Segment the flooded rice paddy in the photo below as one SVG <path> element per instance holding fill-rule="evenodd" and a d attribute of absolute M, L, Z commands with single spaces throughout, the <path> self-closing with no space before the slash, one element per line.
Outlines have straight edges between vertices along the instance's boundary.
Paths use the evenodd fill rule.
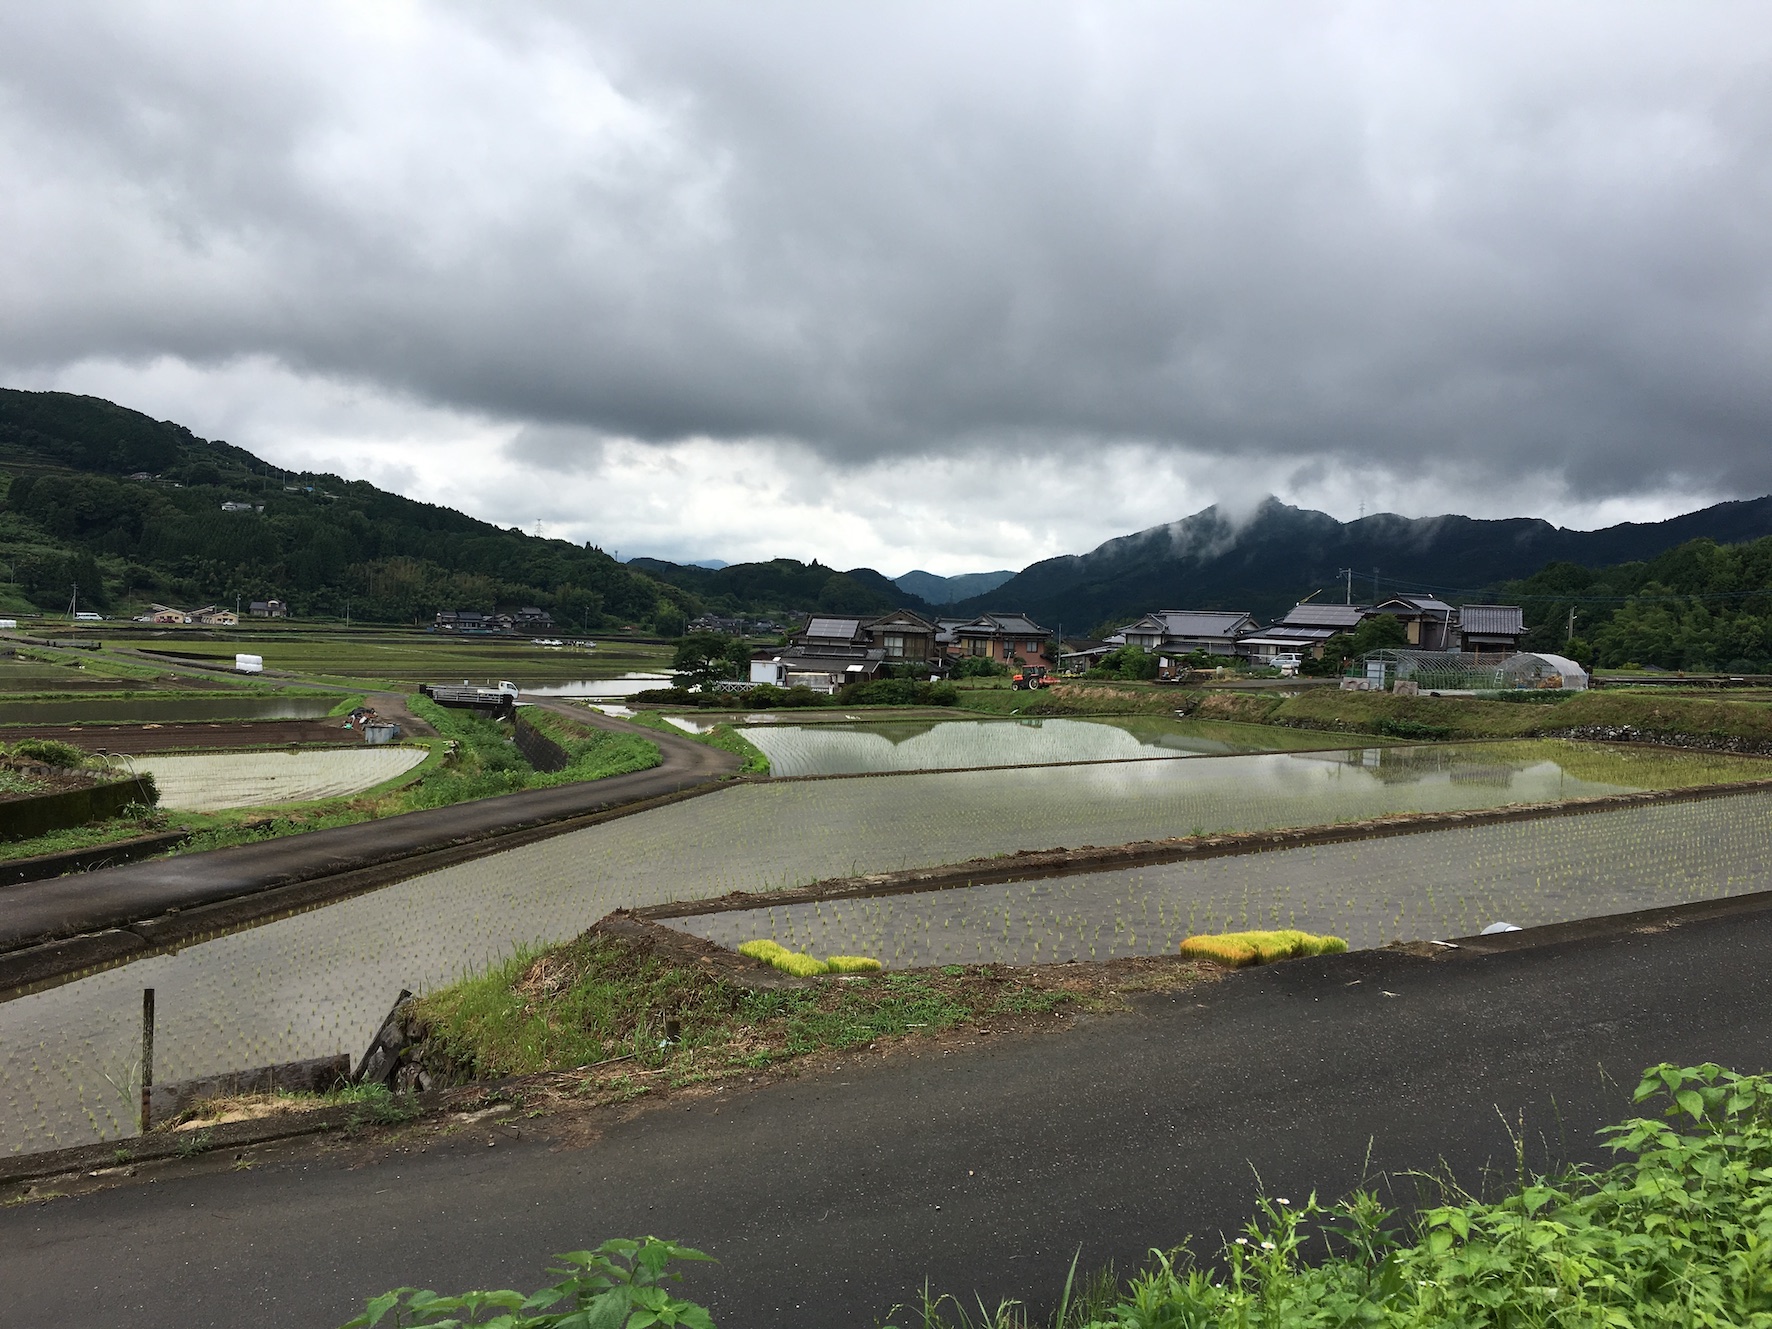
<path fill-rule="evenodd" d="M 132 1134 L 141 988 L 158 991 L 157 1078 L 174 1080 L 336 1052 L 359 1053 L 402 986 L 423 993 L 501 958 L 517 946 L 571 937 L 610 910 L 1061 845 L 1107 844 L 1212 831 L 1318 824 L 1394 812 L 1476 807 L 1758 777 L 1772 768 L 1752 758 L 1545 742 L 1345 751 L 742 785 L 435 872 L 307 913 L 0 1004 L 0 1150 L 34 1150 Z M 1741 844 L 1763 857 L 1770 795 L 1751 794 L 1706 803 L 1522 823 L 1479 862 L 1500 882 L 1510 859 L 1579 865 L 1590 849 L 1527 851 L 1534 834 L 1565 837 L 1569 826 L 1605 826 L 1632 854 L 1600 859 L 1646 890 L 1687 889 L 1711 895 L 1752 887 Z M 1180 915 L 1180 895 L 1162 897 L 1157 923 L 1177 934 L 1221 913 L 1336 928 L 1369 916 L 1378 921 L 1349 939 L 1457 930 L 1460 916 L 1413 904 L 1400 879 L 1357 867 L 1331 874 L 1345 913 L 1315 918 L 1310 869 L 1281 874 L 1279 853 L 1216 861 L 1209 910 Z M 1379 856 L 1413 846 L 1439 901 L 1470 900 L 1471 920 L 1485 923 L 1490 904 L 1458 884 L 1472 877 L 1471 851 L 1447 832 L 1352 846 Z M 1543 885 L 1551 907 L 1595 913 L 1596 891 L 1563 887 L 1550 869 L 1525 867 L 1506 879 L 1523 896 Z M 1084 944 L 1075 909 L 1051 905 L 1031 924 L 1043 958 L 1069 932 Z M 1155 902 L 1117 885 L 1127 913 L 1102 936 L 1136 927 L 1141 945 Z M 1679 886 L 1650 851 L 1660 836 L 1689 859 Z M 1659 827 L 1647 840 L 1632 828 Z"/>
<path fill-rule="evenodd" d="M 616 677 L 574 680 L 565 682 L 523 686 L 523 693 L 535 696 L 571 698 L 615 698 L 631 696 L 644 691 L 670 687 L 674 676 L 668 673 L 630 672 Z"/>
<path fill-rule="evenodd" d="M 168 809 L 202 812 L 331 798 L 357 793 L 402 774 L 425 761 L 428 749 L 413 746 L 381 745 L 298 752 L 230 752 L 195 755 L 154 755 L 134 758 L 131 769 L 152 773 L 160 793 L 160 805 Z"/>
<path fill-rule="evenodd" d="M 1524 927 L 1772 889 L 1772 794 L 1752 794 L 1569 817 L 1555 817 L 1121 870 L 878 898 L 837 900 L 674 919 L 670 924 L 730 947 L 761 937 L 816 955 L 842 954 L 876 956 L 890 968 L 978 962 L 1032 963 L 1169 953 L 1195 933 L 1293 927 L 1345 937 L 1357 949 L 1395 940 L 1469 936 L 1498 920 Z"/>
<path fill-rule="evenodd" d="M 1238 724 L 1140 718 L 1123 720 L 1027 719 L 987 720 L 945 720 L 858 724 L 776 725 L 747 728 L 744 736 L 765 753 L 775 776 L 816 776 L 1240 754 L 1325 747 L 1335 742 L 1333 735 Z M 707 723 L 687 719 L 685 727 Z"/>

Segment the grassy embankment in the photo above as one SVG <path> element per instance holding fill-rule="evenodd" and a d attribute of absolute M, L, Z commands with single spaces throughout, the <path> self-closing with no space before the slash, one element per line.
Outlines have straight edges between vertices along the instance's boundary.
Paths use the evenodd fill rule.
<path fill-rule="evenodd" d="M 555 774 L 535 771 L 509 741 L 510 726 L 482 718 L 469 711 L 446 709 L 420 697 L 410 703 L 414 712 L 437 729 L 440 739 L 412 740 L 430 748 L 425 761 L 401 775 L 353 795 L 313 802 L 227 810 L 211 813 L 162 811 L 143 818 L 78 828 L 0 846 L 0 860 L 91 847 L 164 829 L 188 829 L 192 837 L 172 853 L 196 852 L 363 822 L 414 810 L 446 806 L 505 793 L 609 777 L 656 766 L 662 758 L 657 746 L 638 736 L 609 733 L 531 710 L 525 717 L 540 719 L 536 726 L 568 751 L 572 764 Z"/>
<path fill-rule="evenodd" d="M 1772 707 L 1762 703 L 1655 693 L 1646 694 L 1605 690 L 1570 693 L 1552 701 L 1534 704 L 1466 697 L 1409 697 L 1321 688 L 1290 696 L 1223 691 L 1182 693 L 1189 717 L 1412 739 L 1506 738 L 1629 729 L 1640 738 L 1671 743 L 1772 745 Z"/>
<path fill-rule="evenodd" d="M 660 732 L 702 743 L 740 757 L 743 761 L 740 774 L 768 774 L 771 768 L 766 755 L 730 724 L 718 724 L 704 733 L 692 733 L 672 724 L 658 711 L 643 709 L 626 718 L 631 723 Z"/>
<path fill-rule="evenodd" d="M 1070 1011 L 1119 1008 L 1126 993 L 1182 987 L 1209 980 L 1222 971 L 1177 957 L 1028 968 L 978 964 L 908 972 L 831 975 L 795 982 L 776 975 L 768 985 L 752 986 L 724 972 L 659 950 L 649 941 L 594 930 L 560 946 L 520 953 L 489 971 L 424 997 L 417 1003 L 417 1021 L 428 1031 L 424 1060 L 455 1079 L 482 1079 L 547 1072 L 579 1072 L 575 1096 L 631 1097 L 639 1092 L 737 1075 L 818 1052 L 868 1047 L 890 1039 L 929 1038 L 965 1027 L 984 1032 Z"/>

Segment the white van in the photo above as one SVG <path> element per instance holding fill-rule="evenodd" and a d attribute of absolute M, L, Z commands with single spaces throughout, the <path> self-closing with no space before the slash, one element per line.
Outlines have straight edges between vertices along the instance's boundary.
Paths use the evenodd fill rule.
<path fill-rule="evenodd" d="M 1271 664 L 1280 670 L 1283 676 L 1291 677 L 1297 675 L 1302 667 L 1303 657 L 1298 653 L 1276 654 L 1272 659 Z"/>
<path fill-rule="evenodd" d="M 85 611 L 79 611 L 74 616 L 75 621 L 90 622 L 100 622 L 104 621 L 104 616 L 95 612 Z"/>

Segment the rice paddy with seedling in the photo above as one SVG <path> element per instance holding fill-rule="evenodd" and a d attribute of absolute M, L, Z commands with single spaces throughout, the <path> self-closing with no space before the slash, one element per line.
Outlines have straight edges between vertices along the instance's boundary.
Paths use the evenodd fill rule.
<path fill-rule="evenodd" d="M 154 775 L 162 808 L 202 812 L 332 798 L 358 793 L 403 774 L 425 761 L 428 751 L 425 747 L 389 744 L 294 752 L 224 752 L 209 754 L 150 755 L 134 758 L 130 769 Z"/>
<path fill-rule="evenodd" d="M 1474 934 L 1495 921 L 1531 926 L 1772 889 L 1772 791 L 1573 815 L 1557 816 L 1101 872 L 881 897 L 837 899 L 672 919 L 671 925 L 726 946 L 759 939 L 811 954 L 850 952 L 880 957 L 888 969 L 975 962 L 1042 963 L 1173 953 L 1190 937 L 1206 933 L 1296 929 L 1333 934 L 1355 947 Z"/>
<path fill-rule="evenodd" d="M 572 938 L 610 910 L 1059 846 L 1103 845 L 1205 832 L 1310 825 L 1401 811 L 1465 808 L 1758 777 L 1768 765 L 1748 757 L 1546 743 L 1391 749 L 739 785 L 420 876 L 317 909 L 0 1004 L 0 1150 L 40 1149 L 132 1134 L 141 988 L 158 989 L 157 1079 L 174 1080 L 341 1052 L 359 1054 L 402 987 L 425 993 L 504 958 L 519 946 Z M 1684 890 L 1724 895 L 1759 877 L 1769 796 L 1745 795 L 1715 801 L 1497 827 L 1479 873 L 1463 857 L 1462 840 L 1415 836 L 1311 852 L 1348 865 L 1325 875 L 1299 855 L 1264 854 L 1192 866 L 1210 874 L 1199 887 L 1163 885 L 1176 868 L 1144 869 L 1148 887 L 1121 880 L 1080 904 L 1056 893 L 1084 890 L 1085 877 L 1027 885 L 969 912 L 973 933 L 927 913 L 885 930 L 859 911 L 891 902 L 848 902 L 841 944 L 803 945 L 758 920 L 729 941 L 769 938 L 816 956 L 859 955 L 894 965 L 975 956 L 984 941 L 1028 960 L 1068 952 L 1133 953 L 1198 932 L 1298 926 L 1337 933 L 1356 945 L 1460 927 L 1461 908 L 1475 927 L 1495 917 L 1535 921 L 1525 906 L 1539 895 L 1560 918 L 1607 910 L 1625 887 L 1572 889 L 1560 873 L 1582 873 L 1582 862 L 1552 855 L 1533 876 L 1536 836 L 1562 836 L 1583 825 L 1621 827 L 1611 842 L 1629 851 L 1594 857 L 1631 883 L 1670 852 L 1688 856 Z M 1403 845 L 1417 846 L 1423 868 L 1412 878 L 1385 875 L 1381 865 Z M 1753 852 L 1739 863 L 1729 855 L 1745 838 Z M 926 910 L 934 896 L 901 898 Z M 1332 857 L 1356 849 L 1371 860 Z"/>

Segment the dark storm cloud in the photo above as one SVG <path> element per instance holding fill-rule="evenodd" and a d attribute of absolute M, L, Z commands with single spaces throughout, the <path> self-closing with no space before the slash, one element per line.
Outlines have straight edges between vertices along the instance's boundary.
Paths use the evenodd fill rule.
<path fill-rule="evenodd" d="M 1471 483 L 1541 472 L 1579 497 L 1642 493 L 1663 485 L 1746 493 L 1772 490 L 1770 29 L 1754 6 L 634 6 L 624 8 L 388 7 L 16 6 L 0 18 L 1 362 L 40 366 L 98 357 L 275 358 L 301 372 L 367 380 L 429 401 L 537 423 L 523 451 L 542 460 L 596 435 L 781 439 L 853 462 L 974 447 L 1137 443 L 1235 462 L 1457 473 Z"/>

